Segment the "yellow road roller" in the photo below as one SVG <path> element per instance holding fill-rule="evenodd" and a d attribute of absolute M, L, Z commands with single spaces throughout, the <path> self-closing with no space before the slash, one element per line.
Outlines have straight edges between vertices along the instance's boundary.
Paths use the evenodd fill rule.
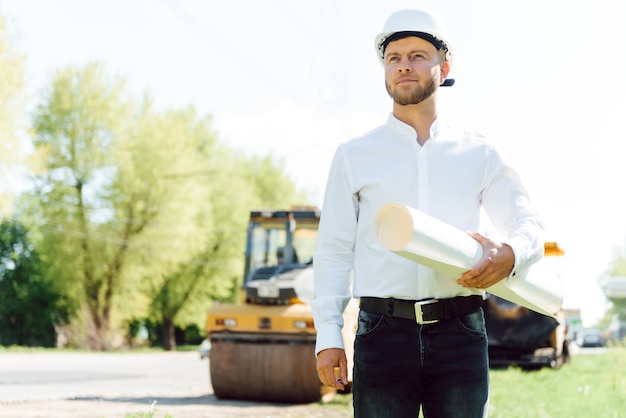
<path fill-rule="evenodd" d="M 214 394 L 219 398 L 291 403 L 307 403 L 319 400 L 329 389 L 322 387 L 316 373 L 315 346 L 316 333 L 309 303 L 314 296 L 312 259 L 317 243 L 317 235 L 320 213 L 316 208 L 295 208 L 291 210 L 251 211 L 247 234 L 241 304 L 215 304 L 207 314 L 206 331 L 211 344 L 209 367 Z M 359 305 L 351 303 L 345 314 L 344 338 L 351 351 Z"/>

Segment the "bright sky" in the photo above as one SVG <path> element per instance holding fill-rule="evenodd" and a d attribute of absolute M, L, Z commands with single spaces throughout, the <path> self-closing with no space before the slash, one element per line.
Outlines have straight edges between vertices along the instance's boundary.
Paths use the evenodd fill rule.
<path fill-rule="evenodd" d="M 392 105 L 384 89 L 383 74 L 374 54 L 373 40 L 389 14 L 404 7 L 425 7 L 438 13 L 449 26 L 456 56 L 455 86 L 440 93 L 441 115 L 451 123 L 484 133 L 520 173 L 547 225 L 548 239 L 559 242 L 567 253 L 558 264 L 565 287 L 565 308 L 582 308 L 584 324 L 592 326 L 608 307 L 598 283 L 616 249 L 626 244 L 626 202 L 623 184 L 626 177 L 623 148 L 626 107 L 626 64 L 619 45 L 626 37 L 619 0 L 531 0 L 508 2 L 493 0 L 314 0 L 98 0 L 0 0 L 0 11 L 13 20 L 12 27 L 21 34 L 18 47 L 27 57 L 29 90 L 36 92 L 48 83 L 55 68 L 99 60 L 112 72 L 123 75 L 135 93 L 149 92 L 161 108 L 193 105 L 203 114 L 212 114 L 221 139 L 234 147 L 263 155 L 270 153 L 284 158 L 288 169 L 299 185 L 310 191 L 312 201 L 321 206 L 328 168 L 336 145 L 384 123 Z"/>

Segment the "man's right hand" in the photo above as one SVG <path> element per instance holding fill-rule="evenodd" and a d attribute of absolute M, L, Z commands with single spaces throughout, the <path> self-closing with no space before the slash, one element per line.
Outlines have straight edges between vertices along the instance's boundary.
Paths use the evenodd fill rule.
<path fill-rule="evenodd" d="M 346 357 L 345 350 L 337 348 L 332 348 L 319 351 L 317 358 L 317 370 L 318 376 L 322 384 L 341 390 L 344 390 L 348 382 L 347 358 Z"/>

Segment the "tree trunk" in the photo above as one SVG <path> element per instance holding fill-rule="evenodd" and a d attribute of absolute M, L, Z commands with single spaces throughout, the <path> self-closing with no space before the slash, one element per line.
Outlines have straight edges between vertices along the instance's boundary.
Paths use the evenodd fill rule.
<path fill-rule="evenodd" d="M 87 305 L 87 335 L 89 348 L 93 350 L 102 351 L 109 350 L 112 346 L 110 325 L 108 319 L 102 316 L 97 310 L 97 308 Z"/>
<path fill-rule="evenodd" d="M 163 346 L 164 350 L 169 351 L 175 351 L 176 349 L 175 333 L 173 320 L 164 317 L 163 322 Z"/>

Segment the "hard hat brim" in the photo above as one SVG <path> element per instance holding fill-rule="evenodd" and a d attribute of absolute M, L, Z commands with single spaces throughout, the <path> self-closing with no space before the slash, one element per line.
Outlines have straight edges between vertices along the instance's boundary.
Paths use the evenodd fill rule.
<path fill-rule="evenodd" d="M 439 35 L 431 32 L 421 31 L 396 31 L 392 32 L 384 32 L 376 36 L 375 41 L 375 50 L 381 64 L 384 65 L 384 52 L 388 44 L 392 41 L 402 39 L 406 37 L 414 36 L 425 40 L 432 44 L 437 50 L 444 49 L 446 53 L 446 61 L 450 62 L 451 68 L 453 65 L 453 56 L 452 49 L 449 42 L 446 41 L 446 39 Z"/>

